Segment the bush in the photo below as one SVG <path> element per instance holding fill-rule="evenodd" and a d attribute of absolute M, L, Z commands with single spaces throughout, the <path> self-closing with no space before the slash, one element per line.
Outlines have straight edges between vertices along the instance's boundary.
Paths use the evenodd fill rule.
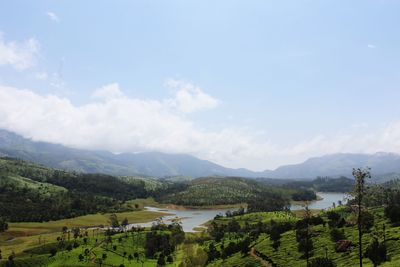
<path fill-rule="evenodd" d="M 337 226 L 339 222 L 342 217 L 338 212 L 334 211 L 329 211 L 327 212 L 327 216 L 329 220 L 329 222 L 328 223 L 330 227 L 337 227 Z"/>
<path fill-rule="evenodd" d="M 55 256 L 57 252 L 57 249 L 56 248 L 52 248 L 51 250 L 50 248 L 50 253 L 51 257 Z"/>
<path fill-rule="evenodd" d="M 3 232 L 7 230 L 8 228 L 8 224 L 4 218 L 0 217 L 0 232 Z"/>
<path fill-rule="evenodd" d="M 173 263 L 173 257 L 170 255 L 168 255 L 167 258 L 167 262 L 169 263 Z"/>
<path fill-rule="evenodd" d="M 165 258 L 163 254 L 160 254 L 160 255 L 157 262 L 157 266 L 164 266 L 166 265 Z"/>
<path fill-rule="evenodd" d="M 331 259 L 323 257 L 318 257 L 313 259 L 309 262 L 309 263 L 308 267 L 322 267 L 320 266 L 327 267 L 336 267 L 336 264 Z"/>
<path fill-rule="evenodd" d="M 400 222 L 400 205 L 390 205 L 385 208 L 385 215 L 392 223 L 396 223 Z M 1 228 L 0 230 L 1 232 Z"/>
<path fill-rule="evenodd" d="M 385 244 L 383 242 L 381 243 L 375 238 L 369 245 L 366 250 L 365 255 L 367 257 L 371 260 L 375 267 L 382 263 L 386 261 L 387 248 Z"/>
<path fill-rule="evenodd" d="M 362 226 L 362 230 L 367 233 L 374 224 L 374 217 L 372 213 L 365 211 L 363 211 L 362 214 L 362 221 L 361 219 Z"/>
<path fill-rule="evenodd" d="M 346 239 L 345 235 L 343 230 L 339 230 L 338 228 L 332 228 L 330 232 L 330 235 L 333 242 L 337 242 L 337 241 Z"/>

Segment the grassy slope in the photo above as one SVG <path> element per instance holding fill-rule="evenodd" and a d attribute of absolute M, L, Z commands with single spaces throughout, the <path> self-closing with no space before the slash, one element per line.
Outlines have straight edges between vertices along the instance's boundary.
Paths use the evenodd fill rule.
<path fill-rule="evenodd" d="M 282 234 L 281 241 L 281 245 L 276 252 L 271 246 L 272 243 L 267 235 L 261 235 L 258 240 L 258 244 L 254 247 L 259 251 L 269 257 L 280 266 L 305 266 L 307 262 L 303 259 L 300 259 L 300 254 L 297 250 L 297 243 L 294 230 Z M 314 257 L 325 255 L 325 248 L 328 248 L 328 256 L 332 258 L 336 262 L 338 267 L 345 266 L 356 266 L 358 262 L 358 251 L 356 247 L 348 253 L 337 253 L 334 248 L 335 244 L 330 238 L 328 226 L 324 227 L 321 225 L 312 227 L 315 235 L 312 239 L 314 244 Z M 390 238 L 399 238 L 400 234 L 400 227 L 392 227 L 383 217 L 383 213 L 381 209 L 374 211 L 376 225 L 381 226 L 385 222 L 387 227 L 386 230 L 388 250 L 388 254 L 391 258 L 391 262 L 388 262 L 380 266 L 400 266 L 400 247 L 398 243 L 400 241 L 391 241 Z M 356 243 L 358 237 L 356 227 L 344 227 L 346 238 Z M 363 248 L 366 248 L 371 238 L 372 232 L 363 235 Z M 364 259 L 365 266 L 372 266 L 370 259 Z"/>
<path fill-rule="evenodd" d="M 45 266 L 54 267 L 62 266 L 66 267 L 79 266 L 100 266 L 95 262 L 96 258 L 101 258 L 104 252 L 107 256 L 103 262 L 103 266 L 119 266 L 119 264 L 123 264 L 128 267 L 144 266 L 151 267 L 156 266 L 157 260 L 155 259 L 146 259 L 144 256 L 144 248 L 145 232 L 130 234 L 127 235 L 123 234 L 112 235 L 113 243 L 107 246 L 107 245 L 101 242 L 96 242 L 96 239 L 102 240 L 105 234 L 101 233 L 93 235 L 89 232 L 87 244 L 83 242 L 82 238 L 78 238 L 77 241 L 80 245 L 78 248 L 74 248 L 69 252 L 65 250 L 63 251 L 58 251 L 56 255 L 51 258 L 48 251 L 43 251 L 40 249 L 32 250 L 24 256 L 18 256 L 15 260 L 26 262 L 27 266 Z M 174 263 L 166 265 L 167 267 L 178 266 L 184 255 L 179 246 L 178 249 L 173 255 L 174 259 Z M 82 261 L 79 260 L 79 254 L 84 254 L 85 249 L 90 250 L 89 256 Z M 139 260 L 134 259 L 130 261 L 128 259 L 128 255 L 133 255 L 134 251 L 139 253 Z M 116 250 L 112 249 L 114 245 L 116 245 Z M 124 252 L 128 253 L 125 257 L 123 256 Z M 31 255 L 35 256 L 32 259 Z"/>
<path fill-rule="evenodd" d="M 0 245 L 3 256 L 8 256 L 13 251 L 17 254 L 28 248 L 38 246 L 39 242 L 39 237 L 48 241 L 46 242 L 54 241 L 59 234 L 63 226 L 67 226 L 68 228 L 75 227 L 85 227 L 103 225 L 108 225 L 109 214 L 94 214 L 68 219 L 40 223 L 29 222 L 27 223 L 9 223 L 9 230 L 3 233 L 0 233 Z M 132 212 L 116 213 L 120 221 L 126 217 L 130 223 L 148 222 L 167 214 L 163 213 L 146 211 L 136 211 Z"/>
<path fill-rule="evenodd" d="M 260 267 L 262 266 L 259 260 L 256 259 L 248 255 L 244 256 L 240 253 L 236 253 L 230 257 L 225 260 L 220 259 L 216 260 L 206 266 L 209 267 L 222 267 L 241 266 L 245 266 Z"/>
<path fill-rule="evenodd" d="M 103 262 L 104 266 L 118 266 L 119 264 L 123 264 L 127 267 L 142 266 L 141 260 L 144 260 L 143 266 L 150 267 L 154 267 L 157 263 L 157 259 L 144 259 L 144 245 L 145 233 L 140 233 L 138 236 L 125 238 L 125 234 L 121 234 L 113 236 L 113 245 L 117 246 L 115 252 L 110 244 L 108 247 L 104 245 L 95 244 L 94 240 L 89 238 L 89 241 L 87 245 L 82 245 L 68 253 L 60 253 L 54 257 L 48 267 L 65 266 L 65 267 L 72 266 L 99 266 L 93 262 L 96 257 L 101 257 L 103 253 L 107 254 L 107 259 Z M 86 248 L 91 249 L 92 252 L 88 258 L 90 260 L 79 261 L 78 257 Z M 140 256 L 140 261 L 135 260 L 129 261 L 127 257 L 123 257 L 124 252 L 131 254 L 138 252 Z M 167 266 L 177 266 L 182 258 L 182 253 L 178 250 L 174 255 L 175 263 L 166 265 Z M 121 243 L 117 241 L 118 237 L 123 237 Z M 136 240 L 139 240 L 138 244 L 136 244 Z"/>

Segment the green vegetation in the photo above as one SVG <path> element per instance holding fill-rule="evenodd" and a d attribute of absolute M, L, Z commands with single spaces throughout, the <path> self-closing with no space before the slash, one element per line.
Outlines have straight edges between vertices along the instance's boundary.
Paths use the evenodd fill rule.
<path fill-rule="evenodd" d="M 16 266 L 155 266 L 160 261 L 160 257 L 165 260 L 163 266 L 175 266 L 182 258 L 182 254 L 177 251 L 185 237 L 180 225 L 174 224 L 168 226 L 160 224 L 148 229 L 137 228 L 129 231 L 97 230 L 99 229 L 87 230 L 76 228 L 69 229 L 67 228 L 62 228 L 55 239 L 47 243 L 43 243 L 36 247 L 26 250 L 20 254 L 11 254 L 9 258 L 0 262 L 0 266 L 7 266 L 12 263 Z M 158 243 L 156 239 L 148 238 L 150 236 L 159 237 L 164 242 Z"/>
<path fill-rule="evenodd" d="M 237 262 L 239 254 L 233 254 L 224 259 L 222 255 L 231 241 L 237 244 L 247 237 L 251 238 L 250 248 L 252 245 L 255 253 L 273 266 L 306 266 L 305 249 L 309 249 L 310 266 L 318 266 L 316 262 L 332 262 L 325 266 L 358 266 L 358 231 L 356 225 L 357 218 L 348 207 L 342 206 L 330 211 L 340 215 L 339 222 L 343 218 L 346 222 L 343 226 L 336 224 L 329 219 L 335 217 L 326 212 L 322 212 L 318 215 L 313 215 L 309 221 L 309 227 L 303 228 L 304 216 L 299 217 L 291 213 L 285 212 L 252 213 L 239 216 L 219 218 L 215 219 L 210 225 L 210 233 L 213 239 L 207 243 L 209 255 L 218 255 L 215 261 L 210 262 L 211 266 L 229 262 Z M 386 261 L 381 266 L 398 266 L 400 262 L 400 248 L 397 243 L 400 235 L 400 227 L 391 223 L 384 215 L 383 208 L 372 208 L 370 212 L 374 218 L 374 226 L 364 232 L 363 241 L 364 266 L 373 266 L 371 257 L 382 263 L 383 244 L 385 239 L 387 250 Z M 338 240 L 348 240 L 350 247 L 338 248 Z M 239 224 L 240 229 L 230 230 L 231 226 Z M 301 235 L 302 229 L 308 229 L 309 234 Z M 332 237 L 332 231 L 340 233 L 338 237 Z M 310 237 L 308 245 L 301 239 Z M 371 255 L 371 251 L 377 252 L 382 251 L 377 255 Z"/>
<path fill-rule="evenodd" d="M 140 177 L 116 177 L 99 174 L 74 173 L 51 169 L 15 159 L 0 158 L 0 266 L 191 266 L 306 266 L 310 267 L 323 266 L 359 266 L 361 262 L 365 266 L 400 266 L 400 181 L 392 181 L 380 185 L 366 184 L 364 178 L 369 177 L 369 170 L 355 169 L 356 184 L 353 198 L 346 204 L 324 211 L 307 209 L 291 212 L 287 208 L 291 200 L 307 201 L 315 199 L 315 190 L 339 189 L 341 185 L 348 186 L 346 178 L 336 180 L 321 178 L 308 182 L 294 182 L 278 185 L 273 185 L 259 181 L 235 177 L 206 177 L 183 182 L 176 182 Z M 225 216 L 218 215 L 196 233 L 184 233 L 178 219 L 167 225 L 157 218 L 168 214 L 142 210 L 145 205 L 163 207 L 170 204 L 201 207 L 246 205 L 247 209 L 241 208 L 231 212 L 226 212 Z M 129 228 L 130 223 L 156 221 L 150 228 Z"/>
<path fill-rule="evenodd" d="M 278 210 L 288 206 L 292 195 L 299 192 L 297 190 L 281 188 L 274 186 L 267 185 L 257 181 L 248 179 L 233 177 L 207 177 L 193 180 L 186 183 L 180 189 L 172 193 L 163 195 L 158 199 L 162 202 L 188 206 L 206 206 L 230 204 L 243 203 L 247 203 L 256 210 L 264 209 L 269 202 L 271 206 L 270 210 Z M 316 198 L 314 192 L 310 192 L 312 200 Z M 307 195 L 305 199 L 300 200 L 309 200 L 310 197 Z"/>
<path fill-rule="evenodd" d="M 46 221 L 79 216 L 92 213 L 103 212 L 115 212 L 132 210 L 132 208 L 125 204 L 125 200 L 140 197 L 147 197 L 147 193 L 144 189 L 144 183 L 134 185 L 125 183 L 114 177 L 105 175 L 83 174 L 71 173 L 47 168 L 19 160 L 6 158 L 0 158 L 0 214 L 6 219 L 10 221 Z"/>

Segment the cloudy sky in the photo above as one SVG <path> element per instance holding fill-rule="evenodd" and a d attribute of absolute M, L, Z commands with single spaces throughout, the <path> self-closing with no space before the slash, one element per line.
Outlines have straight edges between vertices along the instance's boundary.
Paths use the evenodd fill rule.
<path fill-rule="evenodd" d="M 88 149 L 102 149 L 116 152 L 161 151 L 171 153 L 187 153 L 231 167 L 244 167 L 255 170 L 263 170 L 284 164 L 301 162 L 309 157 L 341 152 L 373 153 L 379 151 L 400 152 L 400 1 L 238 1 L 228 0 L 90 1 L 30 1 L 2 1 L 0 11 L 0 128 L 10 130 L 29 138 Z"/>

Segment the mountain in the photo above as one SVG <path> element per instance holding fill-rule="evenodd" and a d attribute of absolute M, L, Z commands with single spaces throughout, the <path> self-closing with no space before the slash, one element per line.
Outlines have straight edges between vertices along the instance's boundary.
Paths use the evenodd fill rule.
<path fill-rule="evenodd" d="M 70 148 L 62 145 L 43 142 L 37 142 L 8 131 L 0 130 L 0 155 L 18 158 L 60 169 L 91 173 L 100 173 L 121 176 L 143 175 L 156 177 L 175 176 L 188 176 L 192 177 L 211 176 L 235 176 L 254 177 L 259 174 L 245 169 L 236 169 L 226 168 L 217 164 L 188 155 L 184 154 L 169 154 L 157 152 L 130 153 L 116 154 L 104 151 L 94 151 Z"/>
<path fill-rule="evenodd" d="M 381 179 L 387 177 L 396 178 L 394 177 L 399 177 L 400 169 L 400 155 L 392 153 L 379 152 L 374 154 L 359 154 L 345 153 L 333 154 L 320 157 L 311 158 L 302 163 L 298 164 L 282 166 L 272 171 L 268 170 L 264 171 L 262 176 L 273 178 L 314 178 L 318 176 L 324 176 L 337 177 L 341 176 L 352 177 L 352 168 L 365 167 L 370 167 L 372 175 L 375 179 Z"/>
<path fill-rule="evenodd" d="M 352 169 L 356 167 L 371 167 L 375 181 L 383 181 L 399 177 L 400 169 L 400 155 L 392 153 L 358 154 L 347 153 L 333 154 L 320 157 L 311 158 L 302 163 L 282 166 L 274 170 L 268 170 L 261 172 L 254 172 L 243 168 L 239 169 L 227 168 L 206 160 L 202 160 L 187 154 L 169 154 L 157 152 L 129 153 L 115 154 L 105 151 L 94 151 L 70 148 L 62 145 L 43 142 L 37 142 L 8 131 L 0 130 L 0 156 L 9 156 L 27 160 L 47 166 L 60 169 L 91 173 L 101 173 L 119 176 L 133 176 L 142 175 L 156 177 L 178 177 L 173 180 L 180 180 L 179 176 L 190 177 L 221 176 L 230 176 L 260 178 L 258 177 L 285 179 L 312 179 L 318 176 L 326 176 L 335 177 L 344 176 L 351 177 Z"/>

